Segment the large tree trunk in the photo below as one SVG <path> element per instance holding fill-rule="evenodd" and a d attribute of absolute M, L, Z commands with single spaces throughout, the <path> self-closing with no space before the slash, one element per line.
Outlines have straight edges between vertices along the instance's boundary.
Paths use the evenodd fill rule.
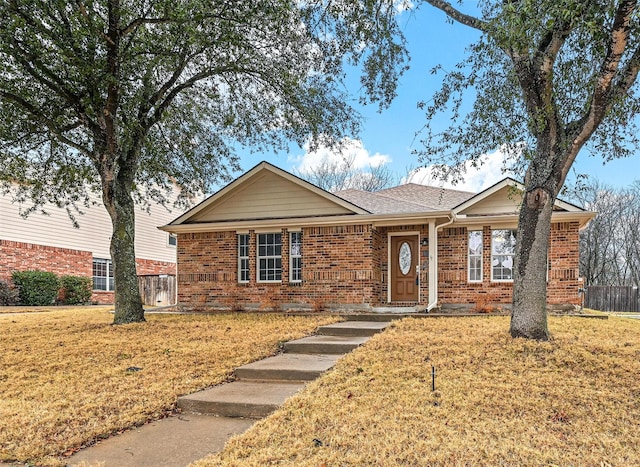
<path fill-rule="evenodd" d="M 513 337 L 522 337 L 540 340 L 548 340 L 547 315 L 546 307 L 547 297 L 547 257 L 553 200 L 547 200 L 543 207 L 535 202 L 536 197 L 547 197 L 535 190 L 527 193 L 521 207 L 518 228 L 515 261 L 513 297 L 510 332 Z"/>
<path fill-rule="evenodd" d="M 112 222 L 112 234 L 110 249 L 114 270 L 115 309 L 114 324 L 121 324 L 145 321 L 143 308 L 138 286 L 135 255 L 135 206 L 131 193 L 132 183 L 124 177 L 124 169 L 115 180 L 105 176 L 103 183 L 103 199 Z M 106 174 L 112 171 L 105 171 Z"/>

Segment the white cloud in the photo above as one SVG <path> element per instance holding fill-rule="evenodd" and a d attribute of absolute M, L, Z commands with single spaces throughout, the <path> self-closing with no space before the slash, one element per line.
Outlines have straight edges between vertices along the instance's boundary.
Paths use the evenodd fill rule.
<path fill-rule="evenodd" d="M 462 180 L 455 184 L 448 181 L 434 180 L 432 173 L 432 166 L 418 168 L 411 172 L 407 179 L 403 179 L 403 184 L 407 182 L 449 188 L 477 193 L 493 185 L 506 177 L 514 175 L 509 171 L 504 171 L 506 155 L 502 148 L 494 152 L 481 156 L 482 164 L 477 167 L 473 167 L 470 162 L 465 163 L 466 170 Z"/>
<path fill-rule="evenodd" d="M 352 162 L 351 168 L 357 170 L 365 170 L 371 167 L 376 167 L 387 164 L 391 162 L 390 156 L 378 153 L 372 154 L 365 148 L 361 140 L 345 138 L 339 147 L 333 148 L 329 148 L 321 145 L 317 150 L 310 152 L 308 143 L 304 147 L 305 153 L 294 157 L 289 157 L 288 162 L 294 164 L 294 170 L 303 174 L 312 172 L 316 169 L 323 163 L 335 161 L 339 166 L 344 160 Z"/>

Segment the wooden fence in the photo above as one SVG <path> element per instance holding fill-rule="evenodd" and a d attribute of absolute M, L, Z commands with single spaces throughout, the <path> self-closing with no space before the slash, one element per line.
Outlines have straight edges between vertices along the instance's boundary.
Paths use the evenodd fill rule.
<path fill-rule="evenodd" d="M 176 275 L 146 275 L 144 276 L 138 276 L 138 283 L 141 296 L 144 305 L 155 306 L 163 306 L 174 305 L 176 301 Z"/>
<path fill-rule="evenodd" d="M 640 296 L 638 287 L 633 286 L 589 286 L 585 288 L 585 294 L 584 307 L 602 311 L 633 312 L 640 312 Z"/>

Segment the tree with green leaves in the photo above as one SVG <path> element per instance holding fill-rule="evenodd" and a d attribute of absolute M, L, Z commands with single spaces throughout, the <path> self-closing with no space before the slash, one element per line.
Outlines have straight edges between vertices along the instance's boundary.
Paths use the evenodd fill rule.
<path fill-rule="evenodd" d="M 344 63 L 364 66 L 362 102 L 376 101 L 385 106 L 394 98 L 397 77 L 404 70 L 407 55 L 396 21 L 396 1 L 318 1 L 234 0 L 5 0 L 0 5 L 0 183 L 19 200 L 31 200 L 33 212 L 50 201 L 74 214 L 89 202 L 88 192 L 98 192 L 112 221 L 111 254 L 114 266 L 116 323 L 145 321 L 136 279 L 134 240 L 135 201 L 165 203 L 170 190 L 180 188 L 182 201 L 206 190 L 210 184 L 227 179 L 239 165 L 234 149 L 240 144 L 260 151 L 286 148 L 289 143 L 326 144 L 357 133 L 360 122 L 343 91 Z"/>
<path fill-rule="evenodd" d="M 428 123 L 424 140 L 426 149 L 420 151 L 423 161 L 436 163 L 443 172 L 458 176 L 466 161 L 481 163 L 481 156 L 502 145 L 516 168 L 524 172 L 525 193 L 519 216 L 510 335 L 542 340 L 549 339 L 546 311 L 546 264 L 553 205 L 579 152 L 584 149 L 600 155 L 606 160 L 631 155 L 639 146 L 636 116 L 640 108 L 636 80 L 640 66 L 640 12 L 636 1 L 533 0 L 481 1 L 477 12 L 463 12 L 463 8 L 442 0 L 425 0 L 431 5 L 443 11 L 450 20 L 477 30 L 481 38 L 469 48 L 468 57 L 453 70 L 445 74 L 442 86 L 431 102 L 422 104 L 426 111 Z M 434 128 L 435 117 L 446 109 L 452 113 L 451 126 L 439 133 Z M 462 104 L 476 98 L 469 110 Z"/>

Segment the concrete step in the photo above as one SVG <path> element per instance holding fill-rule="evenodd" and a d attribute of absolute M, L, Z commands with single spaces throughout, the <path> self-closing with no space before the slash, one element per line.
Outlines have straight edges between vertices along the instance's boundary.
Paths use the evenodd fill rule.
<path fill-rule="evenodd" d="M 227 417 L 239 417 L 259 419 L 268 415 L 275 410 L 288 398 L 300 390 L 306 383 L 298 382 L 267 382 L 237 381 L 231 383 L 223 384 L 207 390 L 180 397 L 178 401 L 178 407 L 186 412 Z"/>
<path fill-rule="evenodd" d="M 366 342 L 371 337 L 359 336 L 352 337 L 344 336 L 337 336 L 315 335 L 292 341 L 286 342 L 284 345 L 285 352 L 292 353 L 315 354 L 343 354 L 347 353 Z"/>
<path fill-rule="evenodd" d="M 363 321 L 346 321 L 323 326 L 319 327 L 318 334 L 322 335 L 343 336 L 371 336 L 384 330 L 391 323 L 387 322 Z"/>
<path fill-rule="evenodd" d="M 234 371 L 239 380 L 257 380 L 288 381 L 310 381 L 316 378 L 321 374 L 332 367 L 340 356 L 336 354 L 332 355 L 312 354 L 301 354 L 292 353 L 288 354 L 282 354 L 251 363 L 240 367 Z"/>
<path fill-rule="evenodd" d="M 421 313 L 410 313 L 400 311 L 396 312 L 381 312 L 367 313 L 349 314 L 345 315 L 346 321 L 356 322 L 360 321 L 383 322 L 389 322 L 395 320 L 402 319 L 407 317 L 424 315 Z"/>

